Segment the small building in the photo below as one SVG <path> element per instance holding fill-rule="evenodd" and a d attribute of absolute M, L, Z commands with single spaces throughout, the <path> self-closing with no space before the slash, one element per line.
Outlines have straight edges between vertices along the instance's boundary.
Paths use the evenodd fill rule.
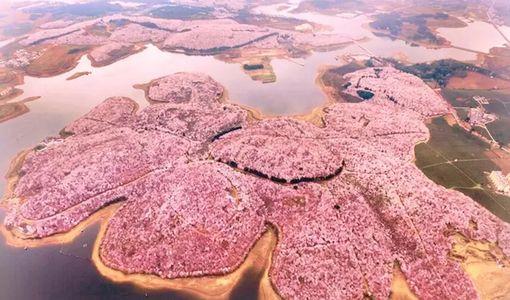
<path fill-rule="evenodd" d="M 496 120 L 498 118 L 494 115 L 489 113 L 486 113 L 484 108 L 483 107 L 480 107 L 476 108 L 470 108 L 468 114 L 469 120 L 469 124 L 472 126 L 483 126 Z"/>
<path fill-rule="evenodd" d="M 307 23 L 303 23 L 303 24 L 298 25 L 293 28 L 297 31 L 306 32 L 312 32 L 313 30 L 313 26 L 311 24 Z"/>
<path fill-rule="evenodd" d="M 8 87 L 2 90 L 0 90 L 0 97 L 2 98 L 7 96 L 11 94 L 13 90 L 13 88 L 12 87 Z"/>
<path fill-rule="evenodd" d="M 489 100 L 486 98 L 482 96 L 475 96 L 472 98 L 480 104 L 480 105 L 489 104 Z"/>

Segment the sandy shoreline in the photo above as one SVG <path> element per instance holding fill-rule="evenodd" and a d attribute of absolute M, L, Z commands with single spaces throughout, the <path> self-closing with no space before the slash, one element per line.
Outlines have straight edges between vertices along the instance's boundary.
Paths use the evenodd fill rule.
<path fill-rule="evenodd" d="M 103 222 L 99 233 L 94 245 L 92 256 L 92 260 L 99 272 L 110 280 L 117 283 L 131 283 L 136 285 L 145 289 L 157 289 L 155 290 L 167 289 L 178 290 L 188 292 L 200 297 L 207 297 L 207 299 L 228 299 L 228 297 L 235 287 L 242 279 L 245 272 L 249 270 L 264 271 L 264 274 L 260 284 L 260 288 L 263 294 L 269 299 L 278 299 L 279 297 L 274 290 L 268 276 L 269 267 L 271 265 L 272 253 L 277 242 L 276 234 L 272 228 L 268 228 L 264 234 L 257 240 L 240 266 L 230 273 L 223 275 L 168 279 L 159 277 L 155 275 L 139 274 L 127 274 L 120 271 L 109 268 L 102 261 L 99 252 L 102 238 L 106 231 L 107 227 L 107 222 Z"/>

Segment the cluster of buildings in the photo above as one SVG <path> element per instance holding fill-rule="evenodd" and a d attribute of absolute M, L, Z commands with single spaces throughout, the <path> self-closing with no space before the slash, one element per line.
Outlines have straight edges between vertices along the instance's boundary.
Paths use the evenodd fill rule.
<path fill-rule="evenodd" d="M 34 60 L 40 57 L 42 53 L 39 51 L 28 51 L 25 49 L 20 49 L 15 51 L 10 59 L 6 61 L 0 62 L 0 66 L 1 65 L 12 68 L 22 68 L 28 65 Z"/>
<path fill-rule="evenodd" d="M 489 100 L 485 97 L 481 96 L 474 96 L 473 99 L 479 103 L 479 105 L 489 104 Z"/>
<path fill-rule="evenodd" d="M 8 86 L 8 87 L 1 89 L 0 90 L 0 99 L 8 96 L 12 93 L 13 93 L 14 89 L 13 87 Z"/>
<path fill-rule="evenodd" d="M 503 193 L 507 195 L 510 195 L 510 173 L 505 176 L 501 171 L 492 171 L 488 176 L 491 183 L 497 192 Z"/>
<path fill-rule="evenodd" d="M 498 118 L 493 114 L 487 113 L 483 107 L 479 107 L 475 108 L 470 108 L 468 114 L 468 123 L 472 126 L 483 126 L 487 124 L 496 120 Z"/>

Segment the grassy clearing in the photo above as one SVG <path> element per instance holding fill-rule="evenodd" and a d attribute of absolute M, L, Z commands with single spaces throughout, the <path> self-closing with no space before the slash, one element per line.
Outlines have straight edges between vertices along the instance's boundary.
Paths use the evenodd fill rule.
<path fill-rule="evenodd" d="M 505 145 L 509 145 L 510 143 L 510 118 L 508 119 L 500 119 L 488 124 L 487 125 L 488 130 L 489 130 L 496 141 Z"/>
<path fill-rule="evenodd" d="M 467 189 L 457 188 L 457 190 L 474 199 L 480 204 L 490 211 L 495 215 L 506 222 L 510 222 L 510 214 L 508 213 L 510 210 L 510 198 L 498 194 L 492 193 L 482 189 Z"/>
<path fill-rule="evenodd" d="M 466 91 L 460 90 L 442 89 L 441 93 L 442 95 L 452 106 L 457 107 L 468 107 L 474 108 L 478 106 L 478 104 L 473 98 L 472 92 L 468 94 L 464 92 Z"/>
<path fill-rule="evenodd" d="M 476 185 L 465 175 L 458 169 L 449 163 L 444 163 L 446 164 L 442 164 L 422 169 L 425 174 L 428 177 L 432 179 L 437 183 L 441 184 L 448 188 L 454 188 L 458 187 L 467 188 L 471 188 Z"/>
<path fill-rule="evenodd" d="M 510 145 L 510 90 L 470 90 L 458 89 L 454 90 L 450 89 L 443 89 L 442 94 L 445 99 L 455 107 L 457 107 L 457 111 L 460 112 L 459 117 L 463 118 L 462 108 L 476 107 L 478 106 L 477 102 L 472 98 L 475 96 L 482 96 L 488 99 L 489 103 L 483 105 L 487 112 L 495 114 L 498 118 L 496 121 L 487 124 L 487 129 L 497 142 L 502 145 Z M 488 135 L 487 133 L 482 131 L 482 135 Z"/>
<path fill-rule="evenodd" d="M 438 153 L 433 150 L 427 143 L 421 143 L 415 146 L 415 154 L 417 155 L 415 163 L 420 168 L 440 163 L 445 163 L 447 160 L 442 156 Z"/>
<path fill-rule="evenodd" d="M 433 149 L 449 160 L 473 159 L 483 157 L 486 151 L 490 150 L 489 145 L 478 138 L 465 131 L 464 129 L 457 125 L 449 126 L 444 118 L 435 118 L 428 126 L 431 133 L 431 138 L 427 144 Z"/>
<path fill-rule="evenodd" d="M 510 222 L 510 198 L 493 193 L 490 189 L 486 173 L 495 170 L 500 170 L 499 166 L 492 160 L 493 156 L 489 145 L 467 132 L 457 125 L 450 126 L 444 118 L 436 118 L 428 125 L 431 135 L 430 141 L 415 146 L 416 165 L 423 171 L 425 175 L 436 183 L 448 188 L 455 189 L 471 197 L 503 220 Z M 509 156 L 503 159 L 510 159 Z"/>
<path fill-rule="evenodd" d="M 473 130 L 489 140 L 493 139 L 492 138 L 488 131 L 483 127 L 477 126 L 475 126 L 474 125 Z"/>

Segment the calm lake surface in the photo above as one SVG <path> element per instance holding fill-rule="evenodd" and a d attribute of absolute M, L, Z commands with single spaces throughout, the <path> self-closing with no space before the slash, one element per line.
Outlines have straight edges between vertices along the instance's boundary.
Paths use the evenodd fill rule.
<path fill-rule="evenodd" d="M 190 295 L 169 291 L 146 291 L 127 284 L 115 284 L 102 277 L 98 272 L 90 259 L 93 244 L 99 229 L 99 225 L 93 225 L 88 228 L 72 243 L 63 245 L 53 245 L 27 249 L 14 248 L 6 245 L 3 236 L 1 236 L 0 249 L 0 290 L 2 295 L 1 299 L 102 299 L 106 298 L 123 299 L 141 299 L 148 296 L 152 299 L 191 299 Z M 1 212 L 0 217 L 3 219 L 5 213 Z"/>
<path fill-rule="evenodd" d="M 210 56 L 193 56 L 164 52 L 151 45 L 141 52 L 106 67 L 93 68 L 87 58 L 82 58 L 75 69 L 65 74 L 49 78 L 25 77 L 25 84 L 20 87 L 25 93 L 13 101 L 18 101 L 26 97 L 37 96 L 41 98 L 27 104 L 30 110 L 27 114 L 0 124 L 0 173 L 6 173 L 10 161 L 19 151 L 31 147 L 47 136 L 56 135 L 67 124 L 85 113 L 109 96 L 124 96 L 132 98 L 143 107 L 147 105 L 143 91 L 132 88 L 133 84 L 146 83 L 153 79 L 177 72 L 186 71 L 206 73 L 225 86 L 228 91 L 230 101 L 257 109 L 267 115 L 291 115 L 304 114 L 324 103 L 325 97 L 315 82 L 319 68 L 324 65 L 338 65 L 337 57 L 344 55 L 371 55 L 406 58 L 409 62 L 420 62 L 448 58 L 467 61 L 476 59 L 476 53 L 451 48 L 434 50 L 410 46 L 403 42 L 373 35 L 366 27 L 370 17 L 362 15 L 357 16 L 351 15 L 327 16 L 316 13 L 291 14 L 291 10 L 297 5 L 296 1 L 287 9 L 278 11 L 278 6 L 266 6 L 255 9 L 257 13 L 297 18 L 307 22 L 316 22 L 329 26 L 333 32 L 364 40 L 332 52 L 317 52 L 304 59 L 295 60 L 275 59 L 272 63 L 277 79 L 274 83 L 264 84 L 254 81 L 243 72 L 240 65 L 225 63 Z M 102 277 L 90 261 L 91 251 L 98 229 L 94 224 L 70 244 L 37 248 L 25 250 L 7 246 L 0 236 L 0 288 L 5 299 L 56 299 L 105 298 L 141 299 L 148 293 L 149 298 L 162 298 L 183 299 L 189 296 L 168 291 L 156 292 L 143 291 L 127 284 L 114 284 Z M 247 299 L 256 297 L 256 275 L 249 276 L 235 289 L 234 298 Z M 70 81 L 66 80 L 71 74 L 90 70 L 92 74 Z M 4 190 L 6 181 L 2 178 L 0 182 L 0 191 Z M 451 34 L 452 42 L 457 34 L 441 31 L 445 36 Z M 499 38 L 486 42 L 500 44 Z M 0 220 L 5 214 L 0 211 Z"/>
<path fill-rule="evenodd" d="M 492 24 L 480 21 L 467 21 L 467 27 L 455 28 L 440 28 L 437 30 L 439 34 L 451 42 L 453 46 L 455 46 L 482 52 L 487 53 L 489 52 L 490 48 L 495 47 L 504 46 L 507 42 L 504 37 L 500 34 Z M 501 29 L 504 33 L 508 31 L 508 27 L 502 25 Z"/>

